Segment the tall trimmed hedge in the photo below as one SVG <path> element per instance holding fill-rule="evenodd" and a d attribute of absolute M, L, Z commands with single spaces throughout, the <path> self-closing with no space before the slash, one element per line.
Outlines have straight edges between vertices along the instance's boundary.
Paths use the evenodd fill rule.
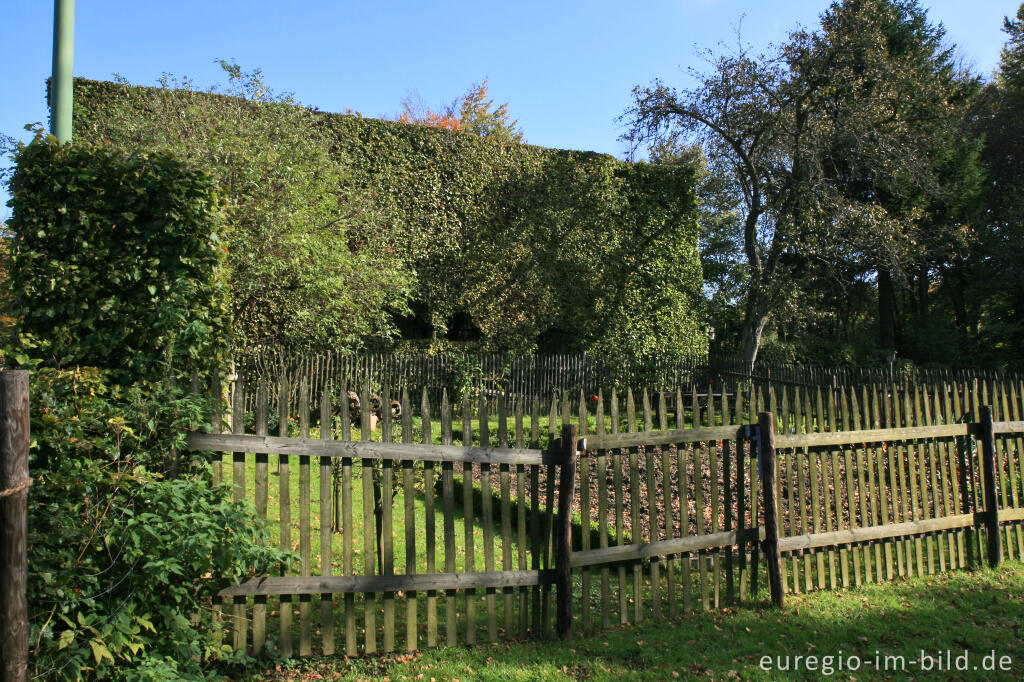
<path fill-rule="evenodd" d="M 206 168 L 227 189 L 233 301 L 243 341 L 359 346 L 393 339 L 401 328 L 404 337 L 477 337 L 484 349 L 529 350 L 540 346 L 570 351 L 599 350 L 702 352 L 707 347 L 700 306 L 702 278 L 697 248 L 697 218 L 694 169 L 623 163 L 608 155 L 549 149 L 416 125 L 312 111 L 264 99 L 261 88 L 235 88 L 250 100 L 176 88 L 141 88 L 124 84 L 77 80 L 75 134 L 80 139 L 107 143 L 125 150 L 166 147 Z M 269 235 L 254 222 L 250 206 L 263 200 L 266 187 L 227 181 L 237 174 L 226 137 L 206 134 L 220 120 L 277 121 L 285 110 L 301 112 L 302 124 L 253 131 L 265 151 L 310 144 L 306 157 L 289 154 L 290 171 L 339 219 L 348 254 L 377 253 L 353 266 L 348 282 L 338 284 L 355 308 L 349 318 L 310 334 L 291 334 L 283 322 L 268 330 L 267 322 L 238 315 L 250 278 L 241 267 Z M 283 317 L 315 316 L 318 298 L 288 301 Z M 322 225 L 299 219 L 295 228 L 314 242 L 321 239 Z M 331 166 L 313 174 L 312 166 L 327 163 L 313 148 L 327 153 Z M 268 290 L 268 305 L 281 305 Z M 288 180 L 271 176 L 263 184 Z"/>
<path fill-rule="evenodd" d="M 11 309 L 23 348 L 53 367 L 91 366 L 106 369 L 121 383 L 164 377 L 168 365 L 189 357 L 209 362 L 223 349 L 227 321 L 224 283 L 220 280 L 224 248 L 219 236 L 221 217 L 214 188 L 207 174 L 183 164 L 168 153 L 159 151 L 127 155 L 122 151 L 85 144 L 60 144 L 53 136 L 36 139 L 16 153 L 17 168 L 10 184 L 14 217 L 9 220 L 9 284 L 14 295 Z"/>

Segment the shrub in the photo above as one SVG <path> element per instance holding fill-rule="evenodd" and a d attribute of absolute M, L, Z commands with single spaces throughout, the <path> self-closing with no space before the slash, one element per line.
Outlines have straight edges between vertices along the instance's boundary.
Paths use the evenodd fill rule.
<path fill-rule="evenodd" d="M 214 655 L 230 653 L 218 645 L 211 622 L 211 597 L 217 589 L 247 575 L 264 573 L 284 559 L 279 551 L 266 547 L 266 528 L 245 505 L 228 502 L 227 486 L 212 485 L 205 460 L 196 457 L 171 462 L 168 454 L 181 449 L 184 428 L 199 428 L 206 407 L 201 399 L 161 385 L 136 385 L 124 388 L 107 383 L 107 375 L 97 370 L 42 370 L 33 373 L 31 385 L 32 445 L 29 461 L 35 477 L 29 501 L 29 560 L 30 650 L 34 676 L 46 679 L 190 679 L 207 677 Z M 179 477 L 164 476 L 177 468 Z"/>
<path fill-rule="evenodd" d="M 23 345 L 39 344 L 33 351 L 53 367 L 94 366 L 107 369 L 123 384 L 136 378 L 155 379 L 168 359 L 177 367 L 181 358 L 214 358 L 226 330 L 225 289 L 218 275 L 224 252 L 219 235 L 221 225 L 213 185 L 203 173 L 189 168 L 167 153 L 126 155 L 112 150 L 87 145 L 58 143 L 53 137 L 38 137 L 16 153 L 17 168 L 10 184 L 14 213 L 7 226 L 11 233 L 9 279 L 14 295 L 12 310 Z"/>

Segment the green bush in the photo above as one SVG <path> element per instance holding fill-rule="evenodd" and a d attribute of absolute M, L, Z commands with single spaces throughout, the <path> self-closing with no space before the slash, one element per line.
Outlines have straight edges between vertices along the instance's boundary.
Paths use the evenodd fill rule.
<path fill-rule="evenodd" d="M 29 560 L 30 650 L 33 675 L 45 679 L 187 679 L 207 677 L 213 657 L 231 653 L 218 643 L 211 626 L 211 598 L 217 589 L 248 575 L 265 573 L 284 558 L 279 551 L 266 547 L 266 528 L 249 508 L 229 501 L 227 486 L 211 484 L 208 464 L 199 458 L 168 459 L 183 445 L 184 428 L 198 428 L 208 407 L 201 398 L 159 385 L 120 387 L 108 383 L 106 374 L 93 370 L 39 370 L 31 375 L 32 443 L 29 462 L 35 478 L 29 501 Z"/>
<path fill-rule="evenodd" d="M 132 154 L 81 144 L 61 144 L 52 137 L 38 137 L 16 153 L 17 168 L 10 184 L 14 214 L 6 226 L 12 236 L 9 248 L 9 282 L 14 295 L 11 308 L 23 345 L 37 344 L 32 353 L 53 367 L 93 366 L 110 370 L 120 382 L 156 378 L 168 361 L 179 368 L 182 357 L 210 362 L 223 342 L 226 328 L 225 287 L 219 278 L 224 249 L 219 236 L 221 227 L 215 192 L 206 174 L 187 167 L 167 153 Z"/>

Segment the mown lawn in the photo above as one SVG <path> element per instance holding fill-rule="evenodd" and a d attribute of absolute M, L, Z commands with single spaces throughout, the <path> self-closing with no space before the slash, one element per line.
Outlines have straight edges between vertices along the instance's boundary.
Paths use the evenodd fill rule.
<path fill-rule="evenodd" d="M 406 481 L 401 462 L 391 467 L 391 498 L 386 507 L 391 516 L 392 531 L 391 538 L 395 572 L 404 574 L 407 558 L 406 511 Z M 333 497 L 333 480 L 322 482 L 319 458 L 309 457 L 309 529 L 311 574 L 319 576 L 321 557 L 321 493 Z M 375 529 L 364 524 L 362 462 L 355 459 L 352 468 L 351 500 L 353 567 L 357 573 L 362 573 L 364 565 L 364 547 L 372 546 Z M 415 517 L 413 541 L 417 573 L 426 571 L 427 563 L 424 519 L 426 514 L 424 465 L 418 462 L 413 471 L 412 509 Z M 267 517 L 270 544 L 280 546 L 281 486 L 278 456 L 272 454 L 268 457 L 267 496 Z M 290 456 L 288 484 L 290 502 L 290 547 L 298 557 L 301 547 L 301 457 Z M 454 468 L 454 534 L 457 570 L 466 570 L 465 533 L 462 466 Z M 437 462 L 432 476 L 435 484 L 434 509 L 436 518 L 434 562 L 437 567 L 444 568 L 443 503 L 441 494 L 442 466 Z M 484 571 L 484 530 L 481 519 L 480 483 L 475 483 L 474 517 L 471 523 L 476 550 L 472 570 Z M 332 573 L 341 573 L 345 534 L 340 531 L 331 534 Z M 255 457 L 247 454 L 245 464 L 245 499 L 251 506 L 255 499 Z M 502 558 L 500 531 L 501 522 L 500 503 L 497 498 L 493 502 L 494 520 L 494 545 L 498 563 Z M 230 454 L 222 457 L 223 480 L 234 485 L 233 468 Z M 513 505 L 518 501 L 517 470 L 513 466 L 509 474 L 510 498 Z M 491 470 L 492 496 L 500 492 L 500 467 L 496 464 Z M 518 553 L 517 533 L 513 525 L 511 552 L 515 557 Z M 383 478 L 384 465 L 376 464 L 378 474 Z M 336 504 L 342 504 L 340 493 Z"/>
<path fill-rule="evenodd" d="M 399 462 L 392 468 L 392 541 L 396 572 L 405 572 L 406 555 L 404 474 Z M 321 490 L 332 491 L 331 482 L 322 487 L 319 458 L 312 456 L 309 460 L 310 492 L 310 566 L 312 575 L 320 574 L 321 541 L 320 504 Z M 352 473 L 353 557 L 355 571 L 361 572 L 364 564 L 363 547 L 366 543 L 364 523 L 362 470 L 361 461 L 355 460 Z M 301 535 L 300 485 L 301 457 L 289 457 L 290 546 L 298 555 Z M 270 542 L 275 546 L 280 545 L 280 498 L 279 457 L 271 454 L 268 458 L 268 514 Z M 415 466 L 415 493 L 412 497 L 416 523 L 415 553 L 418 573 L 426 570 L 425 542 L 423 520 L 425 516 L 423 463 Z M 459 570 L 465 568 L 466 556 L 464 550 L 465 525 L 462 516 L 462 467 L 458 464 L 455 468 L 455 534 Z M 549 416 L 544 408 L 537 424 L 538 438 L 531 444 L 533 424 L 529 413 L 523 417 L 523 441 L 526 447 L 546 448 L 550 437 Z M 515 447 L 516 429 L 514 414 L 507 415 L 507 442 L 499 442 L 499 419 L 494 413 L 487 418 L 489 445 Z M 473 530 L 477 551 L 474 557 L 475 570 L 485 570 L 480 505 L 478 500 L 474 507 Z M 245 499 L 252 505 L 255 499 L 255 455 L 245 456 Z M 441 525 L 442 503 L 439 486 L 434 508 L 438 519 L 435 565 L 444 567 L 444 548 Z M 343 534 L 334 532 L 332 540 L 333 573 L 340 573 L 343 550 Z M 219 456 L 223 480 L 233 484 L 234 480 L 231 454 Z M 453 415 L 452 435 L 455 445 L 463 445 L 463 428 L 461 416 Z M 423 420 L 417 415 L 411 419 L 412 441 L 423 443 Z M 497 532 L 501 518 L 499 504 L 494 499 L 496 557 L 501 564 L 500 537 Z M 435 413 L 430 426 L 430 440 L 435 444 L 441 444 L 441 422 Z M 473 415 L 471 442 L 480 444 L 480 419 Z M 492 470 L 492 494 L 499 494 L 500 472 L 496 464 Z M 512 466 L 510 495 L 514 506 L 517 498 L 516 468 Z M 394 441 L 402 440 L 402 424 L 397 419 L 392 428 Z M 292 417 L 288 435 L 295 437 L 300 435 L 297 419 Z M 340 439 L 340 420 L 334 418 L 333 436 Z M 359 428 L 353 425 L 350 439 L 358 441 L 361 437 Z M 383 438 L 379 425 L 370 438 L 378 442 Z M 313 425 L 308 437 L 319 438 L 319 426 Z M 435 480 L 440 487 L 441 464 L 435 466 Z M 590 431 L 595 431 L 595 418 L 592 413 L 588 418 Z M 517 554 L 516 534 L 513 527 L 513 555 Z M 627 430 L 626 417 L 622 414 L 620 430 Z M 277 434 L 277 423 L 271 423 L 270 433 Z M 642 428 L 640 416 L 633 428 Z M 571 421 L 579 423 L 578 415 L 574 414 Z M 476 482 L 475 487 L 479 496 L 480 484 Z"/>
<path fill-rule="evenodd" d="M 840 592 L 818 592 L 788 597 L 782 610 L 770 608 L 764 595 L 751 606 L 615 628 L 566 642 L 513 642 L 473 647 L 455 647 L 367 658 L 313 658 L 274 665 L 249 680 L 475 680 L 619 680 L 704 679 L 774 680 L 779 679 L 924 679 L 1019 680 L 1024 678 L 1024 563 L 1007 561 L 997 570 L 963 571 Z M 945 666 L 947 650 L 952 664 L 966 663 L 967 669 L 939 670 L 935 661 L 940 652 Z M 762 669 L 762 656 L 771 656 L 771 670 Z M 780 657 L 788 657 L 788 671 L 779 670 Z M 850 670 L 851 662 L 860 664 L 858 670 Z"/>

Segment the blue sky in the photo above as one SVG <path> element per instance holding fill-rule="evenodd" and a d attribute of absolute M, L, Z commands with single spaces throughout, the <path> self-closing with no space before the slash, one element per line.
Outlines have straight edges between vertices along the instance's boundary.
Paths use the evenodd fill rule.
<path fill-rule="evenodd" d="M 395 115 L 403 98 L 415 89 L 432 107 L 461 95 L 471 83 L 489 77 L 490 96 L 507 103 L 531 144 L 623 154 L 617 117 L 630 105 L 630 89 L 658 77 L 673 85 L 687 84 L 686 68 L 701 65 L 697 50 L 735 43 L 738 25 L 744 41 L 758 47 L 783 39 L 798 23 L 813 28 L 828 0 L 595 0 L 500 3 L 379 0 L 343 1 L 177 0 L 173 2 L 80 0 L 76 4 L 75 76 L 107 80 L 116 72 L 136 84 L 153 85 L 163 72 L 190 77 L 202 88 L 224 80 L 215 59 L 234 59 L 246 70 L 262 68 L 265 80 L 275 91 L 292 91 L 301 102 L 328 111 L 356 110 L 368 116 Z M 3 0 L 0 4 L 0 24 L 3 28 L 3 56 L 0 65 L 0 132 L 25 139 L 24 124 L 47 120 L 43 83 L 51 72 L 53 4 L 46 0 Z M 933 21 L 941 21 L 964 59 L 983 75 L 992 73 L 1005 37 L 1001 30 L 1003 16 L 1014 14 L 1019 3 L 1013 0 L 923 0 Z M 6 193 L 0 188 L 0 217 L 6 215 Z"/>

